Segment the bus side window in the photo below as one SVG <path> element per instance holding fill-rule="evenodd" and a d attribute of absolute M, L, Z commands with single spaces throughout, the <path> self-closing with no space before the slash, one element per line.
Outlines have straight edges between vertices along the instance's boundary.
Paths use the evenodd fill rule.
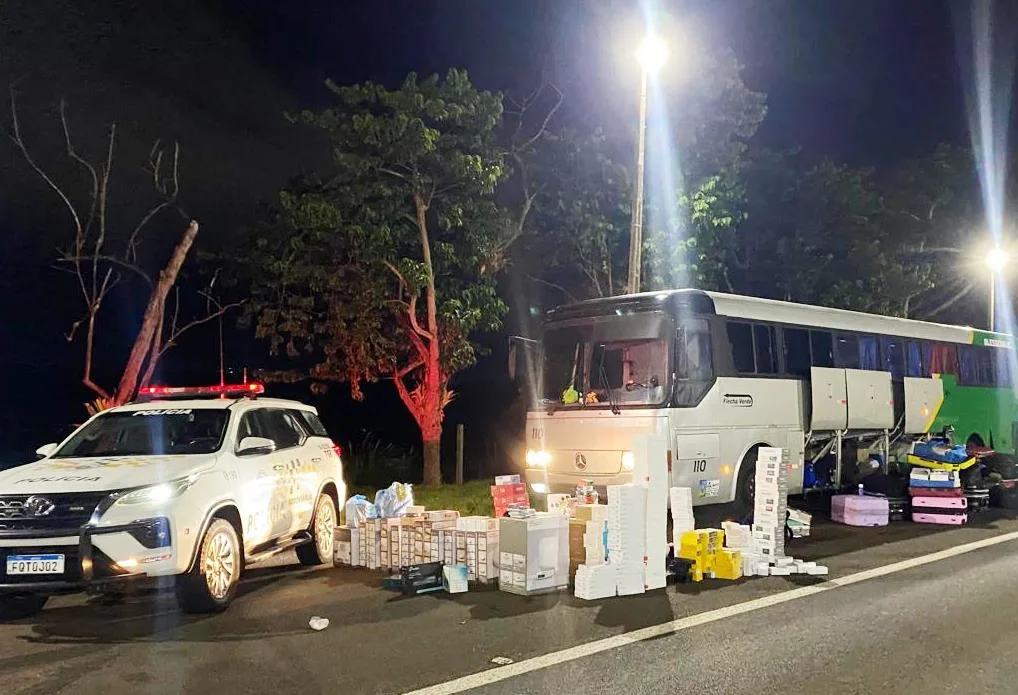
<path fill-rule="evenodd" d="M 811 362 L 810 353 L 810 338 L 808 330 L 793 328 L 782 328 L 785 360 L 785 372 L 795 376 L 806 377 L 810 375 Z"/>
<path fill-rule="evenodd" d="M 730 322 L 726 327 L 731 349 L 733 365 L 737 373 L 755 373 L 755 363 L 752 328 L 751 324 Z"/>
<path fill-rule="evenodd" d="M 976 348 L 969 346 L 962 346 L 959 351 L 960 363 L 959 383 L 966 385 L 978 385 L 978 371 L 976 353 Z"/>
<path fill-rule="evenodd" d="M 815 367 L 828 368 L 834 367 L 833 340 L 831 333 L 827 331 L 822 331 L 814 330 L 810 332 L 810 337 L 812 360 L 811 364 Z"/>
<path fill-rule="evenodd" d="M 959 375 L 959 362 L 957 346 L 952 344 L 937 343 L 930 346 L 929 370 L 931 374 L 946 374 Z"/>
<path fill-rule="evenodd" d="M 1013 379 L 1011 362 L 1013 353 L 1009 350 L 999 349 L 991 351 L 991 359 L 994 365 L 994 384 L 998 387 L 1011 387 L 1013 384 Z"/>
<path fill-rule="evenodd" d="M 858 337 L 860 368 L 866 370 L 881 371 L 882 369 L 877 338 L 871 335 L 862 335 Z"/>
<path fill-rule="evenodd" d="M 757 372 L 761 374 L 774 374 L 778 372 L 775 345 L 775 333 L 772 326 L 758 324 L 753 326 L 756 358 Z"/>
<path fill-rule="evenodd" d="M 923 349 L 927 346 L 916 341 L 907 341 L 905 352 L 905 375 L 909 377 L 922 378 L 930 376 L 928 368 L 928 351 Z"/>
<path fill-rule="evenodd" d="M 903 379 L 905 369 L 904 362 L 904 354 L 902 348 L 902 340 L 898 338 L 886 336 L 881 336 L 880 341 L 884 364 L 884 371 L 890 372 L 893 380 L 899 381 Z"/>
<path fill-rule="evenodd" d="M 838 334 L 837 339 L 835 353 L 835 364 L 838 368 L 851 369 L 860 369 L 860 353 L 858 340 L 855 335 L 843 334 Z"/>
<path fill-rule="evenodd" d="M 711 343 L 709 329 L 705 321 L 691 322 L 687 325 L 680 327 L 678 331 L 676 368 L 677 378 L 698 381 L 709 381 L 712 377 Z"/>

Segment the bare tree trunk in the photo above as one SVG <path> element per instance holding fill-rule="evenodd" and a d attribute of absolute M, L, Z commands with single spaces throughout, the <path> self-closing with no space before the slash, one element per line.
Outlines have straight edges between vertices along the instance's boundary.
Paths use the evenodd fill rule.
<path fill-rule="evenodd" d="M 139 388 L 144 388 L 150 385 L 152 379 L 162 353 L 162 342 L 163 326 L 165 319 L 165 304 L 159 314 L 159 319 L 149 354 L 148 361 L 144 374 L 139 384 Z"/>
<path fill-rule="evenodd" d="M 440 447 L 444 405 L 444 380 L 442 372 L 439 329 L 437 315 L 437 295 L 426 215 L 428 206 L 425 200 L 419 195 L 415 197 L 416 219 L 420 234 L 423 261 L 427 271 L 427 282 L 425 286 L 427 347 L 424 368 L 424 377 L 420 402 L 421 410 L 419 421 L 422 432 L 424 460 L 424 483 L 429 486 L 442 484 L 440 461 Z"/>
<path fill-rule="evenodd" d="M 167 296 L 176 281 L 182 266 L 198 232 L 198 222 L 191 221 L 174 250 L 165 268 L 161 271 L 150 296 L 141 325 L 117 389 L 115 400 L 118 405 L 127 402 L 134 396 L 146 358 L 151 352 L 157 329 L 161 325 Z"/>

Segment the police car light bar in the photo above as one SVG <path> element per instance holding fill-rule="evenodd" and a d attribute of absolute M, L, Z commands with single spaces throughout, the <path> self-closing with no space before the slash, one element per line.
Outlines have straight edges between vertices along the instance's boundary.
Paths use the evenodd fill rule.
<path fill-rule="evenodd" d="M 206 386 L 186 387 L 147 386 L 139 390 L 139 398 L 170 398 L 193 397 L 219 397 L 224 398 L 248 396 L 256 396 L 264 394 L 265 389 L 263 384 L 259 382 L 250 382 L 243 384 L 233 384 Z"/>

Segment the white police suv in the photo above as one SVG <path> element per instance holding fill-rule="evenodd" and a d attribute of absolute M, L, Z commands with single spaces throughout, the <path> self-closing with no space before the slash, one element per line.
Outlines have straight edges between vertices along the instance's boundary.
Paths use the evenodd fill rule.
<path fill-rule="evenodd" d="M 49 596 L 63 592 L 111 590 L 119 582 L 172 576 L 181 608 L 192 613 L 223 610 L 235 595 L 243 566 L 294 547 L 303 565 L 332 564 L 339 505 L 345 494 L 339 448 L 330 440 L 314 408 L 297 402 L 258 397 L 265 391 L 260 383 L 191 388 L 150 387 L 143 390 L 138 402 L 107 410 L 90 419 L 62 443 L 39 448 L 40 461 L 0 472 L 0 618 L 24 617 L 41 609 Z"/>

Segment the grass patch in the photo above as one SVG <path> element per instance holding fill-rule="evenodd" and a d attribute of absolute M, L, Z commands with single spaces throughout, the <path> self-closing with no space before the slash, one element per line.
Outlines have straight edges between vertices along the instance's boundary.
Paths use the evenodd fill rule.
<path fill-rule="evenodd" d="M 459 511 L 462 516 L 492 516 L 494 513 L 490 490 L 491 482 L 484 480 L 468 482 L 461 486 L 453 484 L 438 486 L 413 485 L 412 489 L 415 505 L 422 505 L 431 510 L 441 510 L 446 509 Z M 362 494 L 370 500 L 374 500 L 376 490 L 368 487 L 351 486 L 347 495 Z"/>

